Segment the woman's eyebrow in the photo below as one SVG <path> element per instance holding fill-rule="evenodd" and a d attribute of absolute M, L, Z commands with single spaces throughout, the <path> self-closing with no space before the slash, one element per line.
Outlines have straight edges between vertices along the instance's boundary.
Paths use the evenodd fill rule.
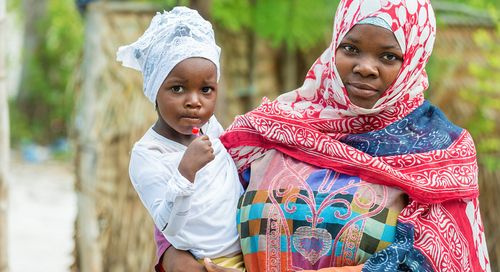
<path fill-rule="evenodd" d="M 348 35 L 346 35 L 344 39 L 341 41 L 347 41 L 353 43 L 359 43 L 359 39 L 356 38 Z"/>
<path fill-rule="evenodd" d="M 401 50 L 399 44 L 388 44 L 390 45 L 385 45 L 381 47 L 384 50 L 391 50 L 389 49 Z"/>
<path fill-rule="evenodd" d="M 392 43 L 394 44 L 389 44 L 381 46 L 381 49 L 384 50 L 401 50 L 399 44 L 397 43 Z M 360 43 L 360 39 L 357 38 L 352 36 L 346 35 L 342 41 L 340 42 L 347 42 L 355 44 L 359 44 Z"/>

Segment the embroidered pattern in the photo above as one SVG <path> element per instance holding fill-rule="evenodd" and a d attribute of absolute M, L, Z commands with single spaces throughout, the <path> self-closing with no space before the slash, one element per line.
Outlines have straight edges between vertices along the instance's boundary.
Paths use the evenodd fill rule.
<path fill-rule="evenodd" d="M 279 153 L 274 153 L 269 161 L 267 156 L 262 164 L 278 171 L 267 171 L 260 181 L 252 181 L 240 202 L 237 218 L 238 219 L 243 252 L 247 262 L 254 262 L 253 254 L 266 254 L 266 271 L 283 271 L 285 264 L 291 271 L 306 267 L 313 269 L 323 266 L 354 265 L 366 260 L 375 252 L 384 248 L 393 242 L 397 215 L 404 204 L 397 202 L 400 208 L 387 206 L 387 200 L 401 194 L 401 191 L 392 191 L 390 195 L 386 187 L 368 184 L 357 178 L 339 174 L 333 171 L 319 169 L 296 161 Z M 253 170 L 259 173 L 259 168 Z"/>

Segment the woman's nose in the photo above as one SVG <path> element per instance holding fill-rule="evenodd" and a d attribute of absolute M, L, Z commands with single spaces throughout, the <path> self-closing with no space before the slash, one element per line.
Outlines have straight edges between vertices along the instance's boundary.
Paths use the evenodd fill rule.
<path fill-rule="evenodd" d="M 359 74 L 364 77 L 368 77 L 373 76 L 378 77 L 379 73 L 379 72 L 376 60 L 374 60 L 370 58 L 366 58 L 361 60 L 357 63 L 355 65 L 353 68 L 353 72 Z"/>

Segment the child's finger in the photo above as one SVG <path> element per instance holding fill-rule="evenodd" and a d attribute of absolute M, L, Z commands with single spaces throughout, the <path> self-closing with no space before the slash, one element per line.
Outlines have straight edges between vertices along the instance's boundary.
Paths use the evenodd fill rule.
<path fill-rule="evenodd" d="M 198 137 L 202 140 L 209 140 L 209 137 L 207 135 L 203 135 Z"/>
<path fill-rule="evenodd" d="M 212 146 L 212 144 L 208 136 L 205 135 L 198 138 L 202 138 L 200 140 L 204 142 L 206 145 L 211 146 Z"/>

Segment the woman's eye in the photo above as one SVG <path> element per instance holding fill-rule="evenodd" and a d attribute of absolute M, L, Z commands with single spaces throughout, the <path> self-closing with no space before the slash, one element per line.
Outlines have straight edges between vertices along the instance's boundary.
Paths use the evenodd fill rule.
<path fill-rule="evenodd" d="M 388 61 L 396 61 L 401 59 L 401 58 L 394 54 L 386 54 L 382 56 L 382 58 Z"/>
<path fill-rule="evenodd" d="M 173 86 L 172 88 L 171 86 L 171 91 L 174 93 L 181 93 L 183 90 L 182 86 Z"/>
<path fill-rule="evenodd" d="M 211 93 L 213 90 L 213 88 L 209 87 L 205 87 L 201 89 L 202 93 L 207 94 Z"/>
<path fill-rule="evenodd" d="M 355 47 L 350 45 L 344 45 L 342 46 L 345 51 L 349 53 L 357 53 L 358 51 L 359 50 Z"/>

